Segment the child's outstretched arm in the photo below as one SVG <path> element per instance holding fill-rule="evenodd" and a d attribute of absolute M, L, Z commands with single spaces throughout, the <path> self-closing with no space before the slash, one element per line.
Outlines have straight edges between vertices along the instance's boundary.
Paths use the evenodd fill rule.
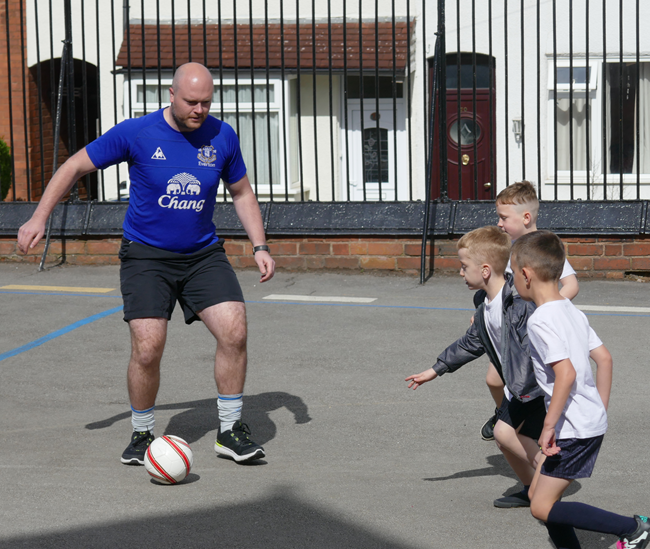
<path fill-rule="evenodd" d="M 410 382 L 408 387 L 414 389 L 423 384 L 447 373 L 455 371 L 467 363 L 481 356 L 486 352 L 478 332 L 477 324 L 473 323 L 469 328 L 465 335 L 449 346 L 445 350 L 438 358 L 433 367 L 418 374 L 407 377 L 405 381 Z"/>
<path fill-rule="evenodd" d="M 611 355 L 604 345 L 601 345 L 590 352 L 590 358 L 595 362 L 597 367 L 596 378 L 596 385 L 598 392 L 606 410 L 607 410 L 609 401 L 612 382 L 613 368 L 613 361 Z"/>
<path fill-rule="evenodd" d="M 405 381 L 410 381 L 408 388 L 416 389 L 421 385 L 436 378 L 438 375 L 433 368 L 429 368 L 429 369 L 416 375 L 412 375 L 406 378 Z"/>
<path fill-rule="evenodd" d="M 561 279 L 560 282 L 562 286 L 559 292 L 564 297 L 570 300 L 572 300 L 578 295 L 579 291 L 579 285 L 578 280 L 575 274 L 571 274 Z"/>
<path fill-rule="evenodd" d="M 555 428 L 557 423 L 562 415 L 572 388 L 576 378 L 576 372 L 569 358 L 564 359 L 550 364 L 555 374 L 555 379 L 552 396 L 550 401 L 539 442 L 540 449 L 547 456 L 557 455 L 561 449 L 556 445 L 555 434 Z"/>

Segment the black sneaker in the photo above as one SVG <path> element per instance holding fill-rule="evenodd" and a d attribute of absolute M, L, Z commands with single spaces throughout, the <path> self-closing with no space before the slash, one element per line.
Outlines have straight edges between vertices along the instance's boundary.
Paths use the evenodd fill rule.
<path fill-rule="evenodd" d="M 498 508 L 511 508 L 530 507 L 530 501 L 527 490 L 521 490 L 523 491 L 514 494 L 497 499 L 493 501 L 494 506 Z"/>
<path fill-rule="evenodd" d="M 144 460 L 145 454 L 150 444 L 153 442 L 154 438 L 153 434 L 149 431 L 142 432 L 133 432 L 130 444 L 128 446 L 123 453 L 121 459 L 122 463 L 130 465 L 144 465 Z"/>
<path fill-rule="evenodd" d="M 643 549 L 650 546 L 650 519 L 645 516 L 633 515 L 637 522 L 637 529 L 631 534 L 629 534 L 620 538 L 616 545 L 617 549 Z"/>
<path fill-rule="evenodd" d="M 497 413 L 498 409 L 495 409 L 495 415 L 488 419 L 482 427 L 480 432 L 482 439 L 486 441 L 490 441 L 494 440 L 494 427 L 496 423 L 497 419 Z"/>
<path fill-rule="evenodd" d="M 222 433 L 220 427 L 215 443 L 215 453 L 227 456 L 239 462 L 251 461 L 265 457 L 264 449 L 261 446 L 249 439 L 250 430 L 247 425 L 239 421 L 234 424 L 231 430 L 226 431 Z"/>

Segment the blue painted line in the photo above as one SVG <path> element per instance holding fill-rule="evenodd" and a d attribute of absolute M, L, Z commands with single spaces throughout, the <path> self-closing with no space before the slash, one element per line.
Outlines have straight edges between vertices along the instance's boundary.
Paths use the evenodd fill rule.
<path fill-rule="evenodd" d="M 0 354 L 0 361 L 20 354 L 34 348 L 83 326 L 111 315 L 122 310 L 122 306 L 119 306 L 83 319 L 70 325 L 38 339 L 32 342 L 2 354 Z"/>

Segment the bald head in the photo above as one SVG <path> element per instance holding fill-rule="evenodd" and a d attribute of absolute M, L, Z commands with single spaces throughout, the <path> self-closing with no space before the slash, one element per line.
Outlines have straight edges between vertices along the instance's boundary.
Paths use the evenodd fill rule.
<path fill-rule="evenodd" d="M 176 94 L 181 89 L 187 87 L 202 87 L 209 86 L 212 90 L 213 84 L 212 76 L 208 69 L 203 65 L 198 63 L 191 62 L 181 65 L 176 71 L 172 83 L 172 88 Z"/>
<path fill-rule="evenodd" d="M 172 127 L 181 132 L 193 131 L 199 128 L 207 118 L 211 105 L 213 94 L 213 77 L 206 67 L 198 63 L 186 63 L 178 68 L 174 76 L 170 92 L 170 108 L 165 110 L 165 117 Z"/>

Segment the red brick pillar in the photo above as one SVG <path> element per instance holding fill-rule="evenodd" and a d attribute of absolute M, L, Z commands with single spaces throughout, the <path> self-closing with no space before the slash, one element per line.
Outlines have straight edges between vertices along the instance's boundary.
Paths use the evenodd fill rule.
<path fill-rule="evenodd" d="M 28 137 L 25 133 L 24 105 L 23 96 L 24 85 L 23 78 L 23 67 L 26 63 L 27 45 L 24 5 L 22 14 L 20 0 L 0 0 L 0 103 L 5 109 L 4 115 L 0 117 L 0 137 L 11 147 L 14 161 L 15 199 L 28 200 L 27 183 L 28 179 L 27 150 Z M 14 189 L 10 189 L 7 200 L 14 200 Z M 7 6 L 9 21 L 9 36 L 7 36 Z M 9 82 L 9 67 L 11 71 L 11 82 Z M 25 78 L 28 73 L 25 66 Z M 13 148 L 12 145 L 12 128 L 13 130 Z M 21 40 L 21 29 L 24 34 Z M 11 117 L 8 109 L 11 108 Z"/>

